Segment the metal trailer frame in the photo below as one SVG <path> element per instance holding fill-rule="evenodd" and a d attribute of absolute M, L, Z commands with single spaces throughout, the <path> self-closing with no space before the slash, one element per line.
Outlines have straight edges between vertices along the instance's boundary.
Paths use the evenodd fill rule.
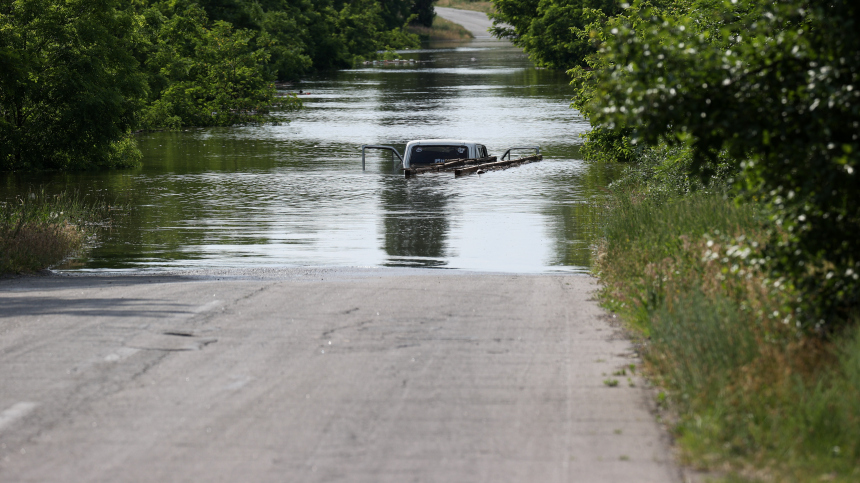
<path fill-rule="evenodd" d="M 511 158 L 511 151 L 516 150 L 534 150 L 536 156 L 540 154 L 540 146 L 534 145 L 536 146 L 517 146 L 509 148 L 499 159 L 500 161 L 504 161 L 506 157 L 510 160 Z"/>

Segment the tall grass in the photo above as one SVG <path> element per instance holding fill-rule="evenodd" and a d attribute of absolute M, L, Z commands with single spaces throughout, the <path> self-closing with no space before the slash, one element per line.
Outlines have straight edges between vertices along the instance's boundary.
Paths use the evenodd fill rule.
<path fill-rule="evenodd" d="M 634 194 L 618 195 L 606 222 L 604 243 L 598 254 L 596 270 L 604 283 L 606 300 L 614 310 L 627 314 L 629 320 L 641 328 L 647 330 L 648 322 L 656 309 L 666 301 L 666 295 L 680 288 L 694 286 L 701 281 L 712 287 L 716 282 L 728 282 L 720 264 L 703 263 L 702 259 L 725 247 L 735 247 L 731 254 L 737 254 L 737 245 L 731 243 L 741 236 L 745 237 L 737 243 L 756 246 L 765 234 L 758 229 L 761 225 L 760 217 L 753 207 L 735 204 L 716 193 L 699 192 L 665 203 L 662 198 L 648 198 L 634 192 Z M 746 269 L 743 275 L 755 272 L 755 265 Z M 753 261 L 747 257 L 742 262 Z M 701 280 L 705 276 L 712 280 Z M 735 282 L 745 283 L 743 279 Z"/>
<path fill-rule="evenodd" d="M 87 238 L 108 220 L 111 207 L 103 201 L 91 202 L 76 194 L 63 193 L 50 195 L 39 189 L 0 203 L 0 274 L 33 272 L 53 266 L 82 249 Z"/>
<path fill-rule="evenodd" d="M 490 13 L 494 11 L 494 5 L 492 1 L 478 0 L 438 0 L 435 4 L 435 6 L 461 9 L 466 10 L 479 11 L 485 13 Z"/>
<path fill-rule="evenodd" d="M 442 18 L 437 15 L 433 21 L 432 27 L 417 26 L 413 25 L 407 27 L 407 30 L 411 33 L 419 35 L 424 40 L 449 40 L 453 41 L 473 39 L 474 37 L 471 32 L 458 24 L 454 23 Z"/>
<path fill-rule="evenodd" d="M 801 329 L 794 310 L 798 295 L 789 280 L 769 279 L 764 246 L 772 228 L 756 206 L 736 203 L 721 192 L 698 191 L 682 196 L 650 196 L 632 183 L 616 191 L 616 201 L 607 214 L 604 241 L 600 247 L 595 268 L 604 285 L 600 299 L 643 335 L 646 365 L 668 394 L 681 418 L 676 430 L 690 464 L 729 471 L 731 481 L 860 481 L 860 331 L 856 328 L 829 340 Z"/>

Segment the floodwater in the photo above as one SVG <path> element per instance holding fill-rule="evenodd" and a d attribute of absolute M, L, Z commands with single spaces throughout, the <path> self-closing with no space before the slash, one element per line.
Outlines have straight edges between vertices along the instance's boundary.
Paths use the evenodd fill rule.
<path fill-rule="evenodd" d="M 308 78 L 292 90 L 304 89 L 304 111 L 274 113 L 279 125 L 213 128 L 143 134 L 138 137 L 144 156 L 142 169 L 8 179 L 9 193 L 45 183 L 51 191 L 63 189 L 91 193 L 124 203 L 130 207 L 87 253 L 58 268 L 73 270 L 140 270 L 304 266 L 384 267 L 400 266 L 529 273 L 588 271 L 598 230 L 599 203 L 617 168 L 579 160 L 580 134 L 588 130 L 588 122 L 569 106 L 572 91 L 564 74 L 535 69 L 523 53 L 505 42 L 483 40 L 453 45 L 440 44 L 402 54 L 414 64 L 366 66 Z M 452 173 L 422 175 L 408 180 L 393 166 L 391 153 L 369 152 L 366 172 L 361 169 L 360 144 L 391 144 L 401 151 L 408 140 L 425 138 L 453 138 L 478 141 L 499 156 L 509 146 L 538 143 L 545 158 L 542 162 L 455 179 Z"/>

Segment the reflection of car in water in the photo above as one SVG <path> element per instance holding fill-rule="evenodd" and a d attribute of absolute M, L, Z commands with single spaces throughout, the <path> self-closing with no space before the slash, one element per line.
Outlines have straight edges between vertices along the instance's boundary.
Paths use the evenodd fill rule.
<path fill-rule="evenodd" d="M 408 142 L 402 156 L 394 147 L 381 145 L 362 145 L 362 168 L 365 169 L 365 149 L 377 149 L 390 150 L 400 160 L 406 177 L 426 172 L 441 171 L 454 171 L 457 176 L 474 172 L 481 173 L 488 169 L 499 169 L 535 161 L 542 160 L 539 146 L 523 146 L 510 148 L 499 158 L 495 156 L 489 156 L 486 146 L 475 142 L 449 139 L 429 139 L 412 141 Z M 523 150 L 533 151 L 535 155 L 511 159 L 511 152 Z"/>

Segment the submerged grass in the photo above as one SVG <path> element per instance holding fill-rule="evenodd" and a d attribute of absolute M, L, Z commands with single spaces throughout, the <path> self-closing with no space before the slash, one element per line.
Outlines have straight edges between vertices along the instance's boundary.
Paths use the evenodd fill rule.
<path fill-rule="evenodd" d="M 61 193 L 54 195 L 46 194 L 44 190 L 37 190 L 0 203 L 0 274 L 9 274 L 33 272 L 53 266 L 82 249 L 88 237 L 92 235 L 109 220 L 111 208 L 106 202 L 91 202 L 76 194 Z"/>
<path fill-rule="evenodd" d="M 680 416 L 676 431 L 688 464 L 724 472 L 728 481 L 860 481 L 860 331 L 856 322 L 852 330 L 827 338 L 800 329 L 793 308 L 799 295 L 788 280 L 770 280 L 764 246 L 771 228 L 756 206 L 737 203 L 719 191 L 700 190 L 680 196 L 651 196 L 635 183 L 621 183 L 606 219 L 605 238 L 599 250 L 595 270 L 604 285 L 600 299 L 644 336 L 646 364 L 656 382 L 664 387 Z"/>

